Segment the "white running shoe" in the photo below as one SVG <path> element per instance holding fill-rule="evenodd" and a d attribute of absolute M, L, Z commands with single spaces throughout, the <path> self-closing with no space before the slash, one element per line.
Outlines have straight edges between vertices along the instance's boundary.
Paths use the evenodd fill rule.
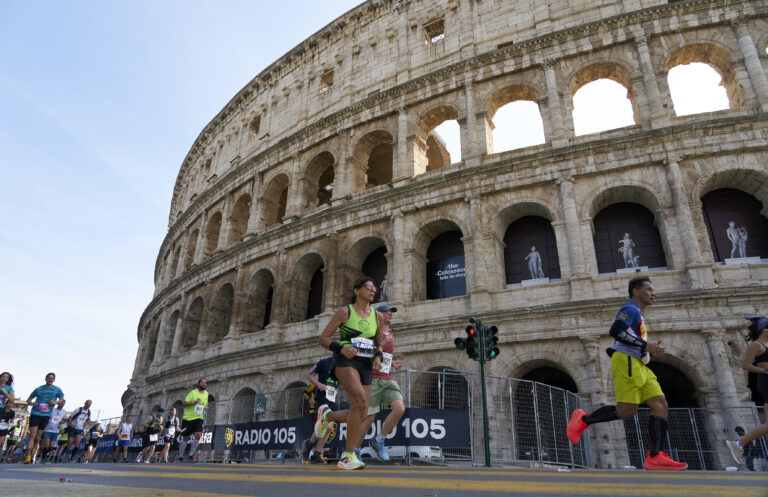
<path fill-rule="evenodd" d="M 352 452 L 353 453 L 343 453 L 341 458 L 338 463 L 338 468 L 346 470 L 356 470 L 365 468 L 365 464 L 358 459 L 356 455 Z"/>
<path fill-rule="evenodd" d="M 328 427 L 327 414 L 331 411 L 329 405 L 324 404 L 319 407 L 316 422 L 314 426 L 314 434 L 318 439 L 322 439 L 325 435 Z"/>
<path fill-rule="evenodd" d="M 732 457 L 737 464 L 742 465 L 743 463 L 743 449 L 737 445 L 737 441 L 726 440 L 725 442 L 727 447 L 729 450 Z"/>

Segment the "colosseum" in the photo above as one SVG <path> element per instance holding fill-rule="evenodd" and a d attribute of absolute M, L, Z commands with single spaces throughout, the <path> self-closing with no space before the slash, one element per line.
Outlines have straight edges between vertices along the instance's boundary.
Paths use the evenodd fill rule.
<path fill-rule="evenodd" d="M 627 281 L 637 273 L 652 277 L 658 297 L 646 315 L 652 335 L 666 344 L 666 356 L 652 364 L 672 407 L 708 408 L 751 405 L 746 375 L 741 369 L 747 315 L 768 313 L 768 6 L 764 0 L 554 0 L 547 2 L 480 0 L 367 0 L 306 39 L 251 80 L 200 133 L 181 165 L 171 201 L 168 232 L 156 257 L 154 297 L 140 318 L 135 370 L 122 400 L 127 413 L 177 404 L 199 375 L 209 377 L 209 392 L 218 402 L 301 386 L 310 366 L 325 355 L 316 340 L 335 310 L 349 301 L 352 280 L 365 273 L 373 277 L 387 302 L 399 308 L 392 327 L 397 337 L 396 353 L 412 371 L 475 371 L 478 366 L 453 346 L 472 315 L 500 328 L 500 356 L 486 366 L 495 377 L 532 380 L 578 393 L 591 406 L 613 401 L 613 391 L 605 348 L 613 342 L 606 333 L 626 295 Z M 633 123 L 596 133 L 576 134 L 573 97 L 584 86 L 605 78 L 625 87 Z M 723 110 L 677 116 L 668 79 L 671 69 L 691 63 L 705 63 L 718 73 L 729 104 Z M 500 108 L 520 101 L 532 103 L 540 115 L 541 143 L 500 151 L 494 150 L 495 117 Z M 451 153 L 435 128 L 448 120 L 457 123 L 461 154 Z"/>

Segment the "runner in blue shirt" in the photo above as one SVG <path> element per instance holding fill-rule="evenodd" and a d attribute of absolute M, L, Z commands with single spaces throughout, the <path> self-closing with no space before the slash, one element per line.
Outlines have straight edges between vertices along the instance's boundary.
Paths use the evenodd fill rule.
<path fill-rule="evenodd" d="M 31 464 L 32 455 L 36 453 L 43 432 L 49 421 L 51 413 L 51 408 L 60 400 L 64 398 L 64 394 L 60 388 L 53 385 L 56 375 L 51 372 L 46 375 L 45 380 L 45 384 L 38 387 L 31 393 L 26 402 L 33 407 L 29 420 L 29 441 L 27 445 L 27 452 L 25 457 L 24 464 Z"/>
<path fill-rule="evenodd" d="M 1 448 L 11 427 L 14 414 L 14 412 L 11 408 L 15 398 L 13 394 L 14 390 L 12 386 L 13 382 L 13 376 L 8 372 L 3 372 L 0 376 L 0 446 Z"/>

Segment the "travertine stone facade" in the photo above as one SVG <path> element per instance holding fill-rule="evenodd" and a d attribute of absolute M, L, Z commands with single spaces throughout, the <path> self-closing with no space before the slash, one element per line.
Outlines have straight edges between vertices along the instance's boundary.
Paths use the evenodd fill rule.
<path fill-rule="evenodd" d="M 722 188 L 739 190 L 763 203 L 762 217 L 768 215 L 768 84 L 767 80 L 768 4 L 758 0 L 618 1 L 369 0 L 326 26 L 260 73 L 227 104 L 200 134 L 181 166 L 170 210 L 169 231 L 159 251 L 155 274 L 156 292 L 139 321 L 136 367 L 122 402 L 130 411 L 174 403 L 203 374 L 217 399 L 229 399 L 247 387 L 258 393 L 279 390 L 304 377 L 307 367 L 324 355 L 316 339 L 336 308 L 345 303 L 352 283 L 371 251 L 386 246 L 389 301 L 399 308 L 395 324 L 397 352 L 411 369 L 475 369 L 453 345 L 471 314 L 501 328 L 501 356 L 489 366 L 493 374 L 520 378 L 543 365 L 567 373 L 583 395 L 600 404 L 613 396 L 604 349 L 610 342 L 607 329 L 625 298 L 629 274 L 600 273 L 594 239 L 596 215 L 609 206 L 628 202 L 642 206 L 652 215 L 667 265 L 651 273 L 659 296 L 647 316 L 652 335 L 667 344 L 664 362 L 690 381 L 700 406 L 735 405 L 749 401 L 740 362 L 746 314 L 768 313 L 768 263 L 724 265 L 714 256 L 700 199 Z M 555 236 L 561 279 L 532 286 L 506 285 L 504 235 L 511 223 L 528 215 L 548 220 Z M 636 125 L 597 134 L 574 136 L 571 101 L 574 93 L 585 84 L 600 78 L 611 78 L 628 88 Z M 722 75 L 731 109 L 676 118 L 666 76 L 673 66 L 696 61 L 711 64 Z M 427 301 L 426 265 L 428 248 L 436 236 L 460 230 L 466 265 L 466 295 Z M 535 101 L 541 110 L 546 144 L 494 154 L 491 118 L 503 104 L 520 99 Z M 461 135 L 462 162 L 448 164 L 431 131 L 444 119 L 457 119 Z M 305 319 L 312 276 L 323 265 L 322 313 Z M 441 20 L 445 37 L 433 35 Z"/>

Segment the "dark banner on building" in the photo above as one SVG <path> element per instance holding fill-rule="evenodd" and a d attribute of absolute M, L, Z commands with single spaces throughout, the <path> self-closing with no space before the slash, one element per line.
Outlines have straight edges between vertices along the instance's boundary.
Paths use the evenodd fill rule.
<path fill-rule="evenodd" d="M 438 299 L 466 295 L 465 266 L 465 259 L 463 255 L 428 262 L 427 267 L 427 277 L 428 299 Z"/>
<path fill-rule="evenodd" d="M 387 439 L 387 445 L 395 445 L 455 447 L 470 447 L 468 412 L 431 409 L 419 409 L 409 408 Z M 218 450 L 288 450 L 298 448 L 303 440 L 311 437 L 314 421 L 313 417 L 277 421 L 247 423 L 217 426 L 213 438 L 213 449 Z M 345 422 L 333 428 L 327 446 L 342 448 L 346 441 L 347 426 Z M 389 409 L 377 414 L 374 422 L 366 435 L 367 441 L 379 432 Z"/>
<path fill-rule="evenodd" d="M 215 425 L 204 425 L 202 436 L 197 450 L 212 450 L 215 429 Z M 96 454 L 109 452 L 113 452 L 116 447 L 116 436 L 112 434 L 102 436 L 96 450 Z M 134 434 L 128 449 L 129 452 L 135 453 L 141 451 L 144 447 L 144 439 L 141 434 Z M 171 450 L 178 450 L 178 445 L 183 436 L 178 433 L 172 442 Z M 164 438 L 160 435 L 156 450 L 161 450 L 165 443 Z M 81 442 L 81 448 L 84 448 L 85 442 Z"/>

